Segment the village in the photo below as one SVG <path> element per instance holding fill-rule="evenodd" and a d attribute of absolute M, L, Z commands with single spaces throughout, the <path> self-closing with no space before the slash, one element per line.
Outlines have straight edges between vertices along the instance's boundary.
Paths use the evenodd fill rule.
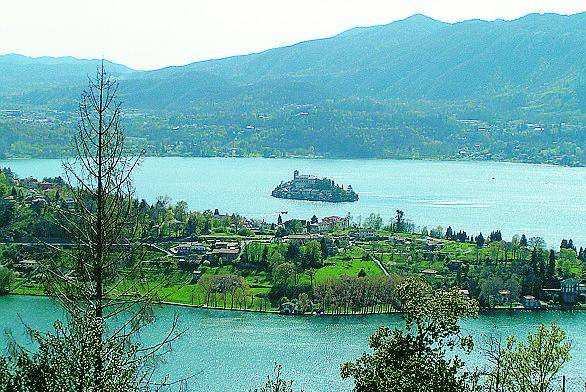
<path fill-rule="evenodd" d="M 565 246 L 547 260 L 547 251 L 518 238 L 506 242 L 494 231 L 486 240 L 449 229 L 417 229 L 405 223 L 402 213 L 394 221 L 384 227 L 375 214 L 360 224 L 352 220 L 350 216 L 331 216 L 284 220 L 280 213 L 276 222 L 247 218 L 214 210 L 201 213 L 180 212 L 176 206 L 149 205 L 143 201 L 140 205 L 146 221 L 144 233 L 148 235 L 142 264 L 155 280 L 162 274 L 173 277 L 167 287 L 168 296 L 161 301 L 198 306 L 227 307 L 227 298 L 212 301 L 200 281 L 229 275 L 243 287 L 239 308 L 280 311 L 287 313 L 326 312 L 329 304 L 316 305 L 318 286 L 349 279 L 393 278 L 414 275 L 420 276 L 438 289 L 459 288 L 461 295 L 478 299 L 484 308 L 519 309 L 583 308 L 586 298 L 586 285 L 583 280 L 584 251 Z M 42 294 L 42 281 L 39 265 L 45 255 L 42 250 L 44 242 L 61 247 L 70 247 L 69 240 L 56 236 L 58 230 L 47 225 L 40 227 L 35 235 L 25 235 L 17 230 L 4 230 L 0 246 L 0 264 L 15 274 L 9 291 L 21 294 Z M 16 179 L 4 168 L 6 178 L 2 203 L 27 217 L 32 225 L 55 208 L 75 210 L 75 202 L 61 178 L 39 180 L 32 178 Z M 543 276 L 541 285 L 530 284 L 541 270 L 552 269 L 551 277 Z M 296 308 L 304 293 L 312 301 L 312 306 L 301 311 Z M 527 268 L 536 258 L 554 265 L 533 270 Z"/>

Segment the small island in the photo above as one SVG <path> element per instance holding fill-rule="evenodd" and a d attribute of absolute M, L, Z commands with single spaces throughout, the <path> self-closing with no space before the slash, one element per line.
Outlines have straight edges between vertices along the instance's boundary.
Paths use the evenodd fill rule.
<path fill-rule="evenodd" d="M 278 198 L 313 201 L 320 201 L 337 203 L 342 202 L 353 202 L 358 200 L 358 196 L 350 184 L 346 189 L 341 185 L 337 185 L 334 181 L 327 178 L 320 178 L 310 175 L 301 175 L 298 170 L 295 170 L 293 180 L 280 183 L 272 192 L 272 196 Z"/>

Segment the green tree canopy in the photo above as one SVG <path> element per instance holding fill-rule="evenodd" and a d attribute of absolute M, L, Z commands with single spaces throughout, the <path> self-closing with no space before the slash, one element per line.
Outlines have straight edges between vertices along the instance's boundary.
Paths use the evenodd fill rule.
<path fill-rule="evenodd" d="M 405 330 L 398 329 L 392 330 L 386 327 L 380 327 L 370 339 L 369 346 L 373 349 L 373 353 L 365 353 L 354 362 L 343 364 L 340 372 L 343 378 L 354 378 L 355 392 L 391 391 L 466 391 L 473 387 L 476 375 L 464 370 L 464 362 L 456 355 L 447 358 L 447 351 L 458 348 L 468 353 L 473 349 L 472 337 L 462 335 L 459 322 L 462 318 L 476 317 L 478 313 L 478 304 L 461 296 L 458 290 L 442 291 L 434 291 L 429 284 L 419 278 L 409 277 L 397 285 L 395 292 L 405 323 Z"/>

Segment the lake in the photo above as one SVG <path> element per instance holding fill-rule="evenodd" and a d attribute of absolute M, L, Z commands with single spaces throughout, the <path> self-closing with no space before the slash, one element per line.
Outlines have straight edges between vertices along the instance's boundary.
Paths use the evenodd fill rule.
<path fill-rule="evenodd" d="M 295 380 L 295 386 L 303 387 L 305 391 L 350 391 L 352 384 L 339 378 L 339 364 L 354 359 L 367 350 L 367 339 L 379 325 L 401 326 L 400 316 L 394 315 L 327 317 L 295 317 L 266 314 L 210 310 L 167 306 L 157 310 L 157 320 L 154 326 L 142 334 L 141 339 L 147 342 L 158 342 L 168 329 L 173 315 L 177 313 L 180 320 L 180 327 L 186 329 L 186 333 L 174 344 L 173 351 L 161 367 L 161 372 L 167 372 L 176 379 L 196 373 L 195 379 L 190 384 L 191 390 L 224 391 L 246 391 L 252 387 L 260 385 L 271 371 L 275 362 L 282 364 L 285 377 Z M 564 370 L 571 384 L 573 380 L 586 379 L 584 364 L 586 360 L 586 336 L 583 332 L 586 321 L 586 312 L 502 312 L 484 313 L 478 320 L 471 320 L 463 323 L 466 332 L 473 335 L 478 347 L 489 332 L 502 337 L 514 334 L 523 337 L 541 323 L 554 320 L 567 331 L 572 345 L 572 359 Z M 3 330 L 12 330 L 20 343 L 27 343 L 22 336 L 22 321 L 37 328 L 46 329 L 59 314 L 58 307 L 50 299 L 24 296 L 0 296 L 0 325 Z M 467 361 L 470 366 L 480 366 L 482 362 L 477 349 Z M 5 336 L 0 335 L 0 351 L 5 349 Z"/>
<path fill-rule="evenodd" d="M 485 236 L 494 229 L 500 229 L 506 238 L 523 233 L 528 236 L 541 236 L 553 247 L 557 247 L 562 238 L 572 238 L 577 245 L 586 245 L 586 168 L 494 162 L 462 162 L 399 160 L 343 160 L 236 158 L 146 158 L 134 177 L 138 197 L 153 202 L 158 196 L 167 195 L 174 201 L 185 200 L 193 210 L 218 209 L 222 212 L 236 212 L 251 218 L 262 218 L 274 222 L 279 211 L 288 211 L 284 218 L 304 218 L 351 214 L 355 220 L 363 219 L 372 212 L 379 213 L 388 223 L 397 209 L 403 210 L 406 217 L 419 226 L 451 226 L 456 230 L 465 230 L 470 234 L 482 231 Z M 290 179 L 297 168 L 302 172 L 330 178 L 344 185 L 352 185 L 361 198 L 357 202 L 337 204 L 277 199 L 270 196 L 271 190 L 282 181 Z M 20 177 L 33 176 L 40 178 L 59 175 L 62 171 L 59 160 L 31 160 L 0 161 L 0 166 L 10 166 Z"/>

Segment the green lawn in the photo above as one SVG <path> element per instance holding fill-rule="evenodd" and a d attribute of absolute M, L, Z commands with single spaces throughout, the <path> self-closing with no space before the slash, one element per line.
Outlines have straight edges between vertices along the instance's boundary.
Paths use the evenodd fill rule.
<path fill-rule="evenodd" d="M 382 270 L 371 260 L 363 260 L 366 253 L 364 250 L 358 247 L 352 247 L 327 260 L 327 265 L 316 271 L 315 282 L 319 282 L 330 279 L 338 279 L 343 276 L 357 276 L 361 269 L 364 269 L 367 275 L 379 275 L 383 274 Z"/>

